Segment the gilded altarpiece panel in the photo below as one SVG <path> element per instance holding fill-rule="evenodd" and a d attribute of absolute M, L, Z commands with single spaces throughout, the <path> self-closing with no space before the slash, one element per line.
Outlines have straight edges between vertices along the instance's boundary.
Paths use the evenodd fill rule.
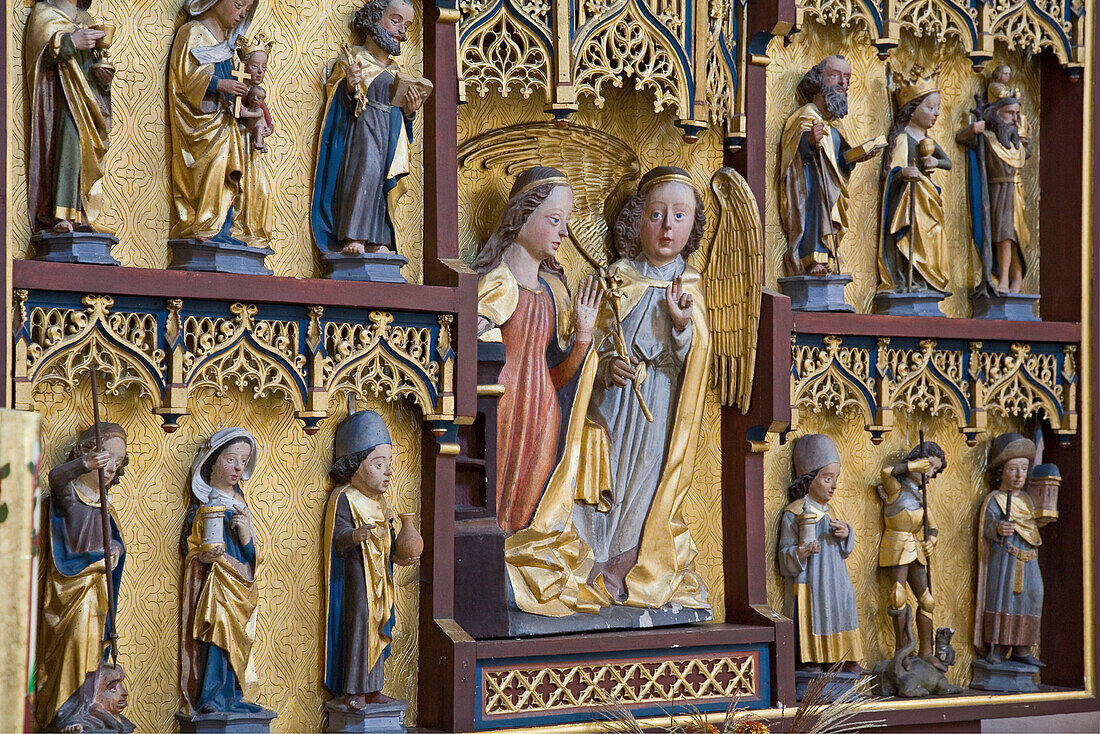
<path fill-rule="evenodd" d="M 121 240 L 112 250 L 123 266 L 163 268 L 169 264 L 168 238 L 170 209 L 168 135 L 166 116 L 167 80 L 165 65 L 175 29 L 183 23 L 182 0 L 98 0 L 93 9 L 97 18 L 117 26 L 110 60 L 118 69 L 112 89 L 113 123 L 105 180 L 103 224 Z M 314 160 L 324 96 L 324 76 L 348 34 L 348 21 L 361 0 L 256 0 L 258 5 L 248 35 L 263 32 L 275 40 L 264 84 L 276 131 L 265 142 L 271 150 L 264 156 L 273 192 L 273 255 L 266 261 L 276 276 L 312 278 L 321 274 L 309 223 Z M 16 258 L 26 258 L 29 248 L 26 176 L 26 96 L 21 44 L 32 1 L 16 0 L 7 4 L 8 102 L 11 113 L 7 130 L 9 160 L 7 223 L 9 248 Z M 401 198 L 394 217 L 399 249 L 410 261 L 401 272 L 408 282 L 422 282 L 423 163 L 422 158 L 423 114 L 415 117 L 409 191 Z M 422 6 L 420 2 L 400 63 L 416 75 L 422 74 Z"/>
<path fill-rule="evenodd" d="M 799 106 L 796 89 L 803 73 L 827 55 L 841 53 L 852 65 L 849 111 L 842 124 L 853 145 L 886 134 L 891 124 L 890 101 L 886 86 L 886 61 L 880 60 L 870 32 L 861 20 L 852 21 L 847 27 L 808 20 L 787 45 L 779 38 L 769 43 L 768 90 L 766 128 L 768 155 L 766 159 L 767 187 L 764 208 L 767 287 L 777 289 L 787 245 L 780 223 L 777 194 L 778 145 L 786 118 Z M 940 304 L 947 317 L 970 317 L 969 295 L 980 279 L 980 260 L 971 238 L 966 189 L 966 150 L 955 143 L 955 131 L 966 125 L 975 94 L 984 90 L 986 78 L 972 72 L 970 60 L 955 37 L 938 42 L 929 34 L 919 37 L 903 28 L 899 47 L 891 53 L 889 63 L 904 75 L 917 63 L 929 69 L 942 64 L 938 78 L 942 100 L 939 120 L 930 132 L 953 162 L 952 170 L 937 172 L 936 180 L 945 202 L 950 296 Z M 846 287 L 846 299 L 859 313 L 870 313 L 878 283 L 877 266 L 882 179 L 880 157 L 856 167 L 849 180 L 849 229 L 841 243 L 840 254 L 843 270 L 855 280 Z M 1021 172 L 1026 195 L 1028 225 L 1034 241 L 1028 252 L 1024 292 L 1038 292 L 1040 260 L 1038 164 L 1043 136 L 1039 126 L 1039 79 L 1037 63 L 1026 63 L 1024 55 L 997 44 L 986 73 L 1000 63 L 1011 67 L 1013 83 L 1022 89 L 1022 108 L 1033 131 L 1034 153 Z"/>
<path fill-rule="evenodd" d="M 183 563 L 179 552 L 179 531 L 189 503 L 188 474 L 199 445 L 221 427 L 241 426 L 255 435 L 260 445 L 256 473 L 244 486 L 257 528 L 261 559 L 257 574 L 260 600 L 255 655 L 260 694 L 258 703 L 280 714 L 271 727 L 277 732 L 319 731 L 323 725 L 322 652 L 324 647 L 321 533 L 325 503 L 333 485 L 329 477 L 334 429 L 347 412 L 346 393 L 330 394 L 329 414 L 312 437 L 305 433 L 290 401 L 274 397 L 252 399 L 251 393 L 231 389 L 220 395 L 211 387 L 201 387 L 188 396 L 190 413 L 173 434 L 164 433 L 150 399 L 133 389 L 102 398 L 102 419 L 120 423 L 127 431 L 130 463 L 122 480 L 112 493 L 127 544 L 127 562 L 119 599 L 120 662 L 127 672 L 131 694 L 127 715 L 140 731 L 175 731 L 174 714 L 178 709 L 180 599 Z M 81 373 L 75 391 L 53 380 L 35 386 L 32 408 L 40 413 L 43 448 L 41 482 L 52 467 L 63 461 L 76 438 L 75 427 L 91 425 L 92 406 L 88 375 Z M 387 422 L 395 445 L 390 499 L 395 512 L 415 512 L 419 523 L 421 413 L 409 401 L 360 400 L 356 408 L 377 410 Z M 396 625 L 393 653 L 386 663 L 386 693 L 409 701 L 409 722 L 415 721 L 418 599 L 417 566 L 397 570 Z"/>
<path fill-rule="evenodd" d="M 898 460 L 918 443 L 922 428 L 926 439 L 939 443 L 947 456 L 948 468 L 929 485 L 928 496 L 932 515 L 939 528 L 939 540 L 931 563 L 936 627 L 953 627 L 957 662 L 947 673 L 951 682 L 965 687 L 970 682 L 973 657 L 972 632 L 976 571 L 977 516 L 984 496 L 989 490 L 985 471 L 990 439 L 1004 432 L 1030 433 L 1025 422 L 990 414 L 988 429 L 971 448 L 950 416 L 896 411 L 894 429 L 886 433 L 881 445 L 874 445 L 859 413 L 850 407 L 838 415 L 830 411 L 804 414 L 796 431 L 791 431 L 782 445 L 774 440 L 766 455 L 764 481 L 768 603 L 775 609 L 783 609 L 783 578 L 779 575 L 775 554 L 780 517 L 787 502 L 786 488 L 792 479 L 791 454 L 794 439 L 804 434 L 821 433 L 831 436 L 842 456 L 843 469 L 831 504 L 838 517 L 851 524 L 856 540 L 855 549 L 846 563 L 855 588 L 866 668 L 891 656 L 893 649 L 893 626 L 885 608 L 889 585 L 877 566 L 883 507 L 875 491 L 883 467 Z M 909 591 L 909 604 L 916 605 Z"/>
<path fill-rule="evenodd" d="M 499 141 L 505 134 L 504 128 L 525 124 L 531 126 L 524 131 L 509 132 L 512 141 L 530 139 L 524 146 L 536 150 L 541 163 L 561 168 L 568 175 L 578 193 L 571 221 L 601 219 L 604 203 L 595 193 L 612 176 L 630 177 L 626 166 L 614 172 L 585 170 L 569 146 L 559 143 L 561 136 L 551 132 L 541 101 L 514 93 L 505 99 L 472 97 L 459 109 L 458 136 L 460 151 L 459 196 L 460 255 L 469 263 L 493 230 L 515 176 L 525 165 L 508 173 L 462 164 L 463 144 L 490 133 Z M 574 133 L 585 136 L 584 128 L 616 139 L 617 145 L 636 156 L 636 176 L 657 165 L 678 165 L 690 172 L 700 192 L 709 192 L 711 174 L 722 166 L 723 134 L 712 129 L 704 131 L 693 145 L 684 142 L 671 110 L 654 114 L 651 93 L 604 87 L 605 103 L 601 109 L 583 100 L 578 111 L 569 117 Z M 707 584 L 716 621 L 724 621 L 724 597 L 722 567 L 719 400 L 714 390 L 708 388 L 692 491 L 685 496 L 684 511 L 692 538 L 698 547 L 697 568 Z M 592 270 L 572 245 L 564 243 L 557 255 L 567 274 L 571 289 Z M 718 213 L 711 197 L 705 195 L 709 226 L 703 241 L 709 241 Z M 695 255 L 690 262 L 697 267 L 702 264 Z"/>

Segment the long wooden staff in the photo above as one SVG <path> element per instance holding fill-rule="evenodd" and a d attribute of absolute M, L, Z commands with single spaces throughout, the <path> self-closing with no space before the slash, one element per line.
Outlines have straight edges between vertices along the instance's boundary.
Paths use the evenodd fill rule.
<path fill-rule="evenodd" d="M 112 582 L 113 571 L 110 550 L 110 527 L 107 490 L 103 467 L 99 467 L 97 471 L 100 496 L 100 512 L 104 551 L 104 558 L 107 577 L 108 613 L 106 628 L 109 632 L 111 663 L 117 665 L 117 639 L 116 618 L 117 602 L 115 590 Z M 103 451 L 100 431 L 100 414 L 98 394 L 97 371 L 94 367 L 90 370 L 93 404 L 93 426 L 96 452 Z"/>
<path fill-rule="evenodd" d="M 927 493 L 927 472 L 921 472 L 921 496 L 923 515 L 923 530 L 924 542 L 927 543 L 929 539 L 929 523 Z M 932 578 L 930 557 L 926 555 L 926 570 L 928 591 L 931 593 L 932 587 Z M 924 445 L 924 438 L 923 429 L 919 429 L 919 444 Z"/>

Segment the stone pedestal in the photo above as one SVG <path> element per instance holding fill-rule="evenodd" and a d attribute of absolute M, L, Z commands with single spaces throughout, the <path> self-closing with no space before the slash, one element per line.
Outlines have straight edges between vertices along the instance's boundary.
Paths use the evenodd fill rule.
<path fill-rule="evenodd" d="M 939 303 L 950 294 L 936 291 L 914 291 L 912 292 L 881 292 L 877 293 L 874 300 L 875 306 L 875 313 L 885 315 L 935 317 L 946 317 L 939 307 Z"/>
<path fill-rule="evenodd" d="M 1038 692 L 1039 688 L 1035 681 L 1035 677 L 1039 672 L 1039 666 L 1009 660 L 1005 660 L 999 663 L 990 663 L 985 657 L 973 660 L 971 688 L 981 690 L 1017 693 Z"/>
<path fill-rule="evenodd" d="M 111 247 L 119 242 L 117 238 L 107 233 L 84 231 L 64 232 L 41 231 L 33 235 L 30 241 L 34 249 L 34 259 L 53 262 L 107 265 L 121 265 L 111 254 Z"/>
<path fill-rule="evenodd" d="M 1029 321 L 1041 321 L 1039 317 L 1035 315 L 1034 307 L 1040 298 L 1039 294 L 1007 293 L 1000 293 L 991 295 L 984 293 L 978 293 L 971 296 L 973 311 L 973 318 L 980 319 Z"/>
<path fill-rule="evenodd" d="M 351 255 L 340 253 L 322 253 L 322 258 L 325 268 L 325 277 L 332 279 L 395 283 L 406 283 L 400 271 L 403 266 L 408 263 L 407 258 L 395 252 L 384 252 L 380 253 L 366 253 Z"/>
<path fill-rule="evenodd" d="M 172 260 L 169 269 L 174 270 L 199 271 L 259 275 L 271 275 L 272 271 L 265 266 L 265 258 L 275 253 L 270 248 L 248 246 L 243 244 L 202 242 L 195 239 L 174 239 L 167 242 L 172 255 Z"/>
<path fill-rule="evenodd" d="M 791 299 L 791 311 L 820 312 L 855 312 L 854 308 L 844 300 L 844 287 L 853 280 L 851 276 L 844 274 L 831 274 L 824 276 L 801 275 L 778 278 L 779 289 Z"/>
<path fill-rule="evenodd" d="M 831 676 L 832 680 L 826 684 L 823 693 L 825 701 L 829 702 L 834 701 L 857 684 L 862 676 L 856 673 L 844 672 L 837 672 Z M 795 671 L 796 700 L 802 700 L 806 690 L 814 679 L 825 674 L 822 672 Z"/>
<path fill-rule="evenodd" d="M 204 714 L 198 713 L 191 715 L 176 713 L 176 719 L 182 733 L 221 732 L 237 734 L 270 734 L 270 722 L 278 716 L 275 712 L 264 710 L 252 713 L 220 712 Z"/>
<path fill-rule="evenodd" d="M 386 733 L 405 732 L 404 719 L 407 706 L 406 701 L 398 700 L 384 704 L 368 704 L 364 709 L 354 710 L 331 700 L 325 703 L 325 708 L 328 718 L 327 732 Z"/>

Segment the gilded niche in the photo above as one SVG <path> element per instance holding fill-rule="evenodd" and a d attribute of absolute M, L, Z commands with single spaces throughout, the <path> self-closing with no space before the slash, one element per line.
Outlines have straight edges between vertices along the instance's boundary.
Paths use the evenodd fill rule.
<path fill-rule="evenodd" d="M 164 268 L 169 264 L 168 238 L 171 197 L 169 190 L 165 59 L 175 31 L 185 20 L 180 1 L 144 0 L 102 0 L 95 4 L 95 18 L 116 28 L 109 60 L 117 70 L 111 85 L 112 113 L 110 148 L 105 157 L 99 224 L 121 240 L 110 252 L 125 266 Z M 325 66 L 331 54 L 348 36 L 348 21 L 360 2 L 323 0 L 307 5 L 258 0 L 249 34 L 260 32 L 275 40 L 264 82 L 270 112 L 277 122 L 274 133 L 264 140 L 269 150 L 264 156 L 272 192 L 272 255 L 266 260 L 276 276 L 313 277 L 322 274 L 309 226 L 314 154 L 324 101 Z M 7 143 L 12 170 L 8 180 L 7 232 L 16 258 L 28 256 L 30 233 L 27 211 L 27 103 L 22 65 L 9 66 L 10 116 Z M 408 193 L 399 200 L 394 224 L 402 232 L 401 247 L 411 262 L 401 272 L 409 283 L 422 281 L 423 113 L 415 116 Z M 416 76 L 422 73 L 422 4 L 416 3 L 417 15 L 400 59 L 403 67 Z M 25 2 L 7 3 L 8 49 L 21 50 L 29 9 Z"/>
<path fill-rule="evenodd" d="M 779 220 L 778 154 L 784 122 L 799 105 L 796 87 L 804 72 L 829 54 L 842 54 L 853 67 L 844 129 L 851 140 L 864 141 L 886 134 L 891 123 L 885 61 L 879 59 L 872 34 L 862 25 L 822 25 L 809 18 L 787 44 L 776 38 L 767 47 L 771 62 L 767 68 L 768 98 L 766 126 L 766 201 L 761 203 L 765 220 L 766 283 L 776 289 L 788 246 Z M 983 92 L 987 77 L 974 73 L 960 43 L 950 37 L 939 43 L 929 35 L 919 37 L 907 30 L 901 32 L 901 44 L 889 54 L 891 67 L 908 71 L 914 67 L 939 68 L 938 84 L 941 97 L 941 114 L 931 133 L 952 160 L 961 162 L 949 171 L 937 171 L 936 183 L 942 188 L 946 242 L 946 277 L 952 294 L 939 304 L 948 317 L 970 317 L 969 295 L 980 280 L 982 269 L 978 251 L 972 243 L 967 200 L 966 151 L 955 142 L 953 132 L 966 124 L 976 94 Z M 855 279 L 845 289 L 845 300 L 860 313 L 871 313 L 878 280 L 879 211 L 882 194 L 881 166 L 876 162 L 855 168 L 848 182 L 848 221 L 852 224 L 839 247 L 844 270 Z M 1028 227 L 1036 239 L 1039 231 L 1039 196 L 1038 163 L 1041 153 L 1039 77 L 1036 63 L 1026 61 L 1025 54 L 998 47 L 986 68 L 1005 63 L 1012 71 L 1012 82 L 1021 89 L 1022 106 L 1033 131 L 1033 154 L 1021 171 L 1025 195 Z M 1023 292 L 1038 292 L 1041 244 L 1028 250 Z"/>
<path fill-rule="evenodd" d="M 202 442 L 222 427 L 239 426 L 249 431 L 263 447 L 257 467 L 245 490 L 264 557 L 258 569 L 259 612 L 253 656 L 260 689 L 259 704 L 280 714 L 271 727 L 274 732 L 318 731 L 323 723 L 322 657 L 323 644 L 320 537 L 326 499 L 333 486 L 327 474 L 332 465 L 333 431 L 349 408 L 345 393 L 331 393 L 326 406 L 329 415 L 313 436 L 303 433 L 292 404 L 277 394 L 255 397 L 249 392 L 201 387 L 189 397 L 190 414 L 175 433 L 165 434 L 148 398 L 130 391 L 101 395 L 102 419 L 120 423 L 127 431 L 130 462 L 122 482 L 111 491 L 128 550 L 119 603 L 119 660 L 127 672 L 131 695 L 126 714 L 141 731 L 173 731 L 180 704 L 178 691 L 180 595 L 183 562 L 178 550 L 180 528 L 189 502 L 188 477 L 191 461 Z M 41 414 L 42 476 L 64 459 L 76 438 L 73 427 L 90 425 L 93 411 L 86 371 L 70 385 L 48 381 L 34 387 L 31 407 Z M 389 499 L 394 512 L 419 514 L 421 416 L 409 400 L 391 401 L 359 398 L 355 408 L 377 410 L 391 429 L 394 459 Z M 416 568 L 396 571 L 396 626 L 393 653 L 386 663 L 386 693 L 409 701 L 409 722 L 415 722 L 418 588 Z"/>

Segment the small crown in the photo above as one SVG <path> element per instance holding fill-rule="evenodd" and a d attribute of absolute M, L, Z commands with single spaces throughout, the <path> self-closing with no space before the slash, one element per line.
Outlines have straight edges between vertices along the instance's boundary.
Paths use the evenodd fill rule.
<path fill-rule="evenodd" d="M 236 43 L 236 48 L 239 58 L 244 62 L 253 52 L 262 51 L 270 56 L 270 51 L 274 44 L 274 40 L 267 37 L 263 32 L 258 32 L 250 42 L 245 36 L 238 36 Z"/>
<path fill-rule="evenodd" d="M 913 67 L 908 78 L 899 76 L 898 83 L 891 86 L 891 90 L 894 96 L 899 109 L 913 100 L 939 90 L 937 77 L 940 70 L 939 64 L 925 76 L 923 67 L 917 66 Z"/>

